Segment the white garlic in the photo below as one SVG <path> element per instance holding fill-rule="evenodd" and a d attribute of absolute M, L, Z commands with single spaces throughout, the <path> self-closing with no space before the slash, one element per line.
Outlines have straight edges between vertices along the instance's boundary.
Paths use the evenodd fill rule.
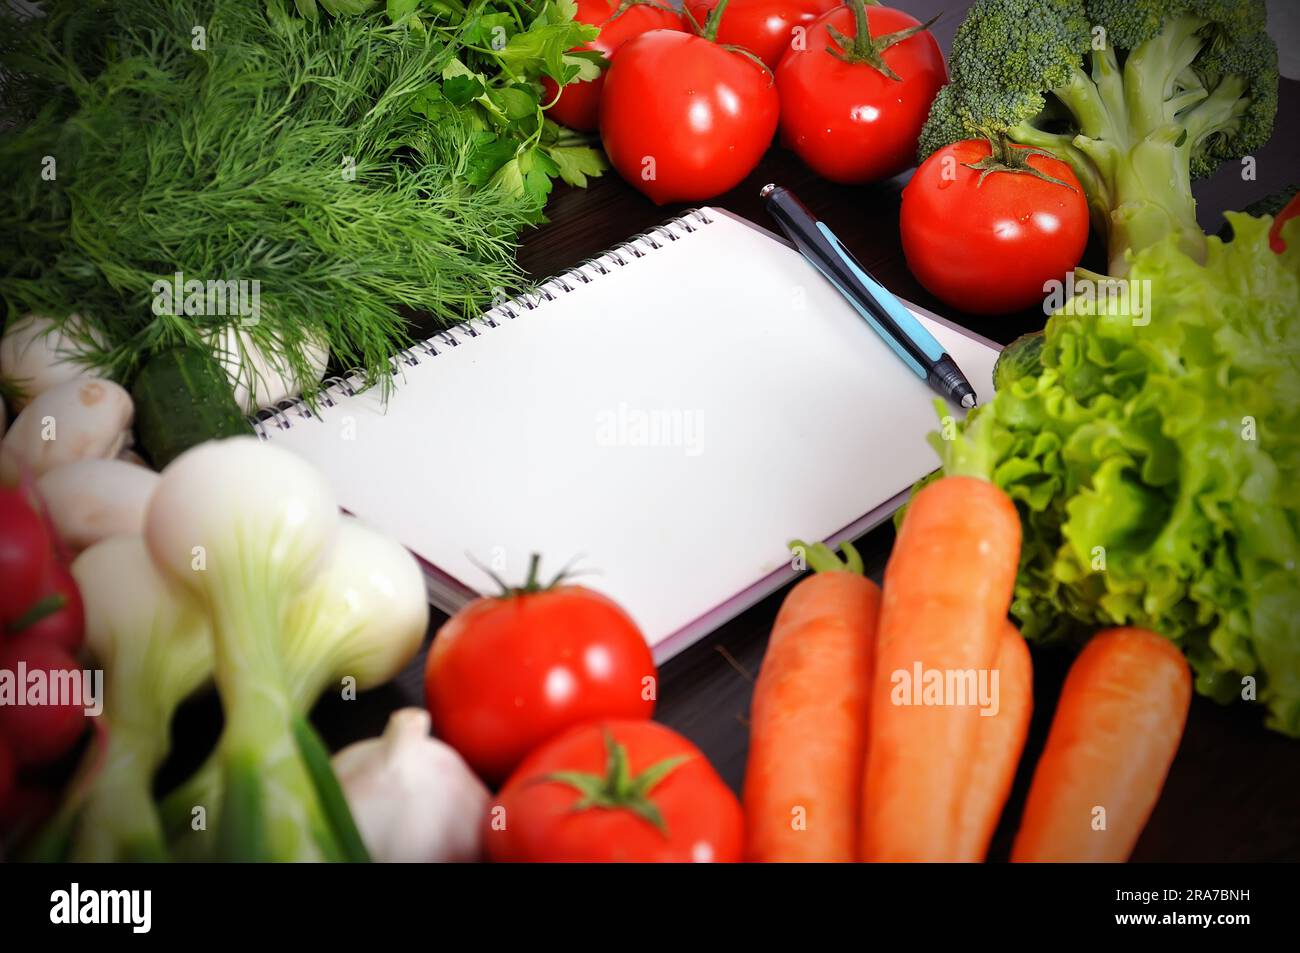
<path fill-rule="evenodd" d="M 430 736 L 430 717 L 424 709 L 405 708 L 392 713 L 383 735 L 350 745 L 336 754 L 331 761 L 370 856 L 377 862 L 463 862 L 479 860 L 482 854 L 482 827 L 490 800 L 490 793 L 453 748 Z"/>

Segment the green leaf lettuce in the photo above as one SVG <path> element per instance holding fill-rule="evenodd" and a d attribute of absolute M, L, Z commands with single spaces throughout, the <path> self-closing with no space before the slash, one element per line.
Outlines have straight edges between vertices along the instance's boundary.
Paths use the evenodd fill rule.
<path fill-rule="evenodd" d="M 1148 306 L 1139 313 L 1130 301 L 1077 299 L 1052 316 L 1040 338 L 1015 343 L 999 364 L 997 396 L 970 416 L 952 440 L 934 439 L 945 459 L 945 472 L 960 472 L 976 459 L 1017 504 L 1025 533 L 1012 610 L 1028 640 L 1081 642 L 1105 626 L 1138 625 L 1159 632 L 1181 646 L 1195 670 L 1197 691 L 1222 701 L 1254 695 L 1266 708 L 1269 727 L 1300 737 L 1300 250 L 1300 226 L 1287 225 L 1288 251 L 1278 256 L 1267 247 L 1268 219 L 1228 213 L 1236 239 L 1227 244 L 1211 237 L 1205 264 L 1196 263 L 1170 239 L 1132 256 L 1130 278 L 1150 289 Z"/>

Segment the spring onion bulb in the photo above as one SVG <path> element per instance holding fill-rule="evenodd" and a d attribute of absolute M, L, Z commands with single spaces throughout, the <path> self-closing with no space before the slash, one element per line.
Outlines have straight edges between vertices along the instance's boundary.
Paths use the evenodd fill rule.
<path fill-rule="evenodd" d="M 169 751 L 171 721 L 177 706 L 212 676 L 212 642 L 207 620 L 198 602 L 161 574 L 154 565 L 140 536 L 118 536 L 99 542 L 82 553 L 70 566 L 85 605 L 87 650 L 105 674 L 103 705 L 95 738 L 69 790 L 69 796 L 51 828 L 59 841 L 69 834 L 65 856 L 72 861 L 163 860 L 167 857 L 160 820 L 152 796 L 153 777 Z"/>
<path fill-rule="evenodd" d="M 428 608 L 423 579 L 415 559 L 399 544 L 346 515 L 340 519 L 339 536 L 326 565 L 291 606 L 282 629 L 284 670 L 295 711 L 306 714 L 329 685 L 362 691 L 391 681 L 417 653 L 428 625 Z M 188 842 L 181 849 L 188 853 L 202 854 L 185 825 L 192 804 L 204 803 L 210 815 L 219 810 L 222 795 L 219 751 L 169 797 L 163 811 L 173 836 Z"/>
<path fill-rule="evenodd" d="M 145 537 L 154 560 L 161 569 L 204 602 L 213 626 L 215 675 L 225 719 L 219 754 L 223 788 L 220 816 L 216 819 L 214 852 L 217 857 L 246 860 L 335 860 L 345 855 L 342 834 L 332 822 L 329 805 L 295 731 L 301 721 L 288 673 L 281 628 L 293 604 L 328 560 L 339 530 L 337 505 L 323 477 L 293 453 L 247 437 L 204 443 L 182 454 L 165 469 L 145 517 Z"/>

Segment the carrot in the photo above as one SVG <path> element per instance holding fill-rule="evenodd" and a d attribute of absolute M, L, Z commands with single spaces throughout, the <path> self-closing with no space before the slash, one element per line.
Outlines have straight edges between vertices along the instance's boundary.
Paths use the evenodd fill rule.
<path fill-rule="evenodd" d="M 1015 862 L 1121 862 L 1128 858 L 1159 796 L 1182 735 L 1191 698 L 1191 672 L 1180 650 L 1161 636 L 1139 628 L 1115 628 L 1098 634 L 1086 645 L 1069 671 L 1042 757 L 1037 766 L 1010 859 Z"/>
<path fill-rule="evenodd" d="M 843 544 L 844 563 L 823 544 L 807 547 L 809 565 L 817 572 L 793 588 L 780 608 L 756 685 L 751 708 L 750 744 L 743 795 L 746 818 L 747 859 L 768 862 L 845 862 L 855 860 L 859 819 L 860 775 L 867 742 L 868 703 L 880 589 L 862 574 L 862 561 L 853 547 Z"/>
<path fill-rule="evenodd" d="M 972 476 L 947 476 L 925 486 L 912 498 L 885 572 L 871 713 L 872 733 L 866 761 L 861 858 L 870 861 L 945 861 L 954 859 L 962 845 L 961 802 L 975 757 L 977 721 L 970 706 L 953 705 L 954 698 L 931 701 L 914 682 L 917 671 L 949 680 L 959 673 L 986 672 L 994 665 L 1013 590 L 1019 557 L 1020 521 L 1013 502 L 992 483 Z"/>
<path fill-rule="evenodd" d="M 997 712 L 991 715 L 977 714 L 976 749 L 961 808 L 961 833 L 958 847 L 951 859 L 961 862 L 978 862 L 984 859 L 1011 789 L 1027 735 L 1033 706 L 1032 663 L 1027 645 L 1013 624 L 1007 620 L 1002 629 L 995 668 L 998 673 Z"/>

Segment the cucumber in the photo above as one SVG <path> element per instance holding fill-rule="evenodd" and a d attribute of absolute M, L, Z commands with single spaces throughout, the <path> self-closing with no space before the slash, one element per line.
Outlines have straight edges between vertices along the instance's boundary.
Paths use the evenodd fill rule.
<path fill-rule="evenodd" d="M 161 469 L 184 451 L 208 440 L 252 433 L 252 428 L 237 404 L 228 376 L 211 354 L 199 348 L 181 347 L 161 352 L 149 359 L 138 373 L 132 387 L 137 441 L 155 467 Z"/>
<path fill-rule="evenodd" d="M 1002 390 L 1021 377 L 1036 376 L 1042 371 L 1041 354 L 1044 341 L 1044 333 L 1040 330 L 1020 336 L 1004 348 L 997 359 L 993 371 L 993 381 L 996 392 Z"/>

